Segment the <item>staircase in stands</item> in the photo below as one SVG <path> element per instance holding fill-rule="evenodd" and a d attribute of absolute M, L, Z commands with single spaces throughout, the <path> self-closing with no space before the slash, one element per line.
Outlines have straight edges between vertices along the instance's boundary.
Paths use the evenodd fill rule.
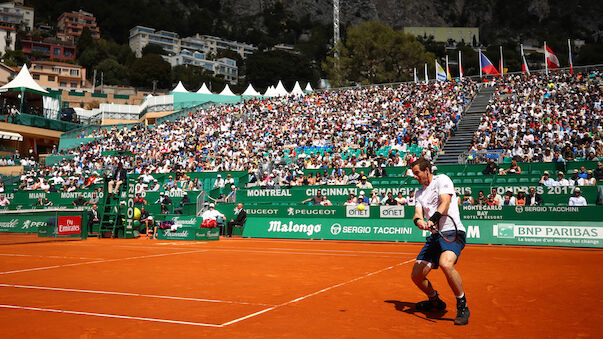
<path fill-rule="evenodd" d="M 434 160 L 435 165 L 454 164 L 458 164 L 458 160 L 459 156 L 470 149 L 474 133 L 478 127 L 481 119 L 486 110 L 488 103 L 494 92 L 495 88 L 490 86 L 482 86 L 466 111 L 464 112 L 455 132 L 445 143 L 441 151 Z"/>

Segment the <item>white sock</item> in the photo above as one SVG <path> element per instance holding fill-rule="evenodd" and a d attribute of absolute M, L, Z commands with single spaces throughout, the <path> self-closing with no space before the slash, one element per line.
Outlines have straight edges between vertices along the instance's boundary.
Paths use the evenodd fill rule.
<path fill-rule="evenodd" d="M 465 295 L 465 294 L 464 292 L 461 296 L 457 296 L 457 299 L 462 299 Z"/>

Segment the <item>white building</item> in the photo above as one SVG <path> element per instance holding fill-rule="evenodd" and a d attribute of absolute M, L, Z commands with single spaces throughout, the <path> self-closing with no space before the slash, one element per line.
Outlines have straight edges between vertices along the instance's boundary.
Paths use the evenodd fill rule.
<path fill-rule="evenodd" d="M 257 47 L 250 44 L 227 40 L 222 39 L 218 37 L 197 34 L 193 36 L 180 39 L 178 34 L 174 32 L 162 31 L 157 31 L 152 28 L 141 26 L 136 26 L 130 30 L 129 43 L 130 47 L 135 53 L 137 57 L 142 57 L 142 50 L 147 44 L 152 43 L 162 46 L 169 54 L 178 54 L 183 49 L 205 53 L 217 54 L 219 50 L 228 50 L 233 51 L 245 58 L 257 51 Z"/>
<path fill-rule="evenodd" d="M 7 50 L 15 50 L 16 35 L 16 31 L 14 28 L 10 27 L 0 26 L 0 53 L 2 54 L 6 53 Z"/>
<path fill-rule="evenodd" d="M 167 56 L 162 56 L 164 60 L 170 63 L 172 67 L 179 65 L 191 65 L 205 68 L 207 70 L 213 72 L 214 76 L 222 75 L 225 80 L 232 84 L 237 84 L 238 80 L 238 68 L 235 60 L 228 58 L 221 58 L 216 61 L 208 60 L 206 58 L 206 54 L 198 51 L 190 51 L 186 49 L 182 49 L 178 54 Z"/>
<path fill-rule="evenodd" d="M 12 27 L 16 28 L 22 26 L 28 31 L 32 31 L 34 27 L 34 8 L 22 6 L 22 1 L 15 1 L 11 2 L 0 3 L 0 25 Z"/>

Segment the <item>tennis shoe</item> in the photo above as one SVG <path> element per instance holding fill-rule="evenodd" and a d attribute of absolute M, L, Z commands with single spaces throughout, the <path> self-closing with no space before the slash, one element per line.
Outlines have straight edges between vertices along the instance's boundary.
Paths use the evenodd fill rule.
<path fill-rule="evenodd" d="M 435 297 L 435 298 L 419 302 L 415 304 L 415 309 L 418 311 L 442 311 L 446 309 L 446 303 L 442 301 L 439 297 Z"/>
<path fill-rule="evenodd" d="M 468 324 L 470 313 L 469 308 L 465 305 L 461 306 L 463 307 L 457 307 L 457 315 L 454 321 L 455 326 L 456 325 L 464 325 Z"/>

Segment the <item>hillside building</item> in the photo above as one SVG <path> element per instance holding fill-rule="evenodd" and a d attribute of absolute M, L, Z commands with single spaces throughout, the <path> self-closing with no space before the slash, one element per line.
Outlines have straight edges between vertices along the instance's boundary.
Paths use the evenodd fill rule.
<path fill-rule="evenodd" d="M 59 15 L 57 27 L 58 28 L 57 37 L 64 41 L 74 41 L 81 36 L 84 27 L 87 27 L 90 31 L 93 38 L 98 39 L 100 38 L 100 31 L 95 18 L 93 14 L 80 10 L 79 11 L 65 12 Z"/>

